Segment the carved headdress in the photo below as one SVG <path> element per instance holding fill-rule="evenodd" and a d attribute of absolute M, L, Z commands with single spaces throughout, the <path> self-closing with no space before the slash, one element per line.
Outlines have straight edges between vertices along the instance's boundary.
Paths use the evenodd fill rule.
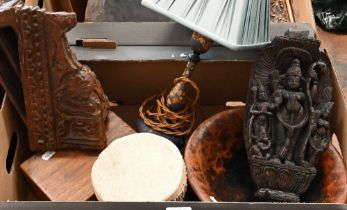
<path fill-rule="evenodd" d="M 293 59 L 291 63 L 291 65 L 286 72 L 286 76 L 300 76 L 300 77 L 302 76 L 301 69 L 301 64 L 299 59 Z"/>

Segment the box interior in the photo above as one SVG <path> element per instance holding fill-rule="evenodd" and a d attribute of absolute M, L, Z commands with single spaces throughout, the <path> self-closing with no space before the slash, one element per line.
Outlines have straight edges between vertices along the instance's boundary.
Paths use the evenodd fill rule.
<path fill-rule="evenodd" d="M 138 108 L 144 99 L 155 94 L 160 94 L 162 90 L 170 88 L 173 83 L 173 79 L 180 75 L 185 67 L 186 63 L 181 57 L 176 59 L 144 60 L 80 59 L 82 63 L 88 65 L 96 74 L 101 83 L 104 90 L 110 101 L 118 103 L 119 105 L 111 109 L 134 128 L 134 122 L 138 117 Z M 232 101 L 240 101 L 245 102 L 247 93 L 250 74 L 254 59 L 225 60 L 227 59 L 217 60 L 203 60 L 197 67 L 193 75 L 193 79 L 198 85 L 201 91 L 201 96 L 197 110 L 197 120 L 195 126 L 197 126 L 204 120 L 212 115 L 228 108 L 225 102 Z M 0 190 L 0 201 L 29 200 L 36 200 L 28 184 L 23 178 L 19 170 L 19 166 L 30 154 L 27 143 L 26 131 L 20 119 L 5 94 L 0 91 L 1 100 L 0 119 L 0 133 L 1 137 L 0 146 L 0 187 L 7 190 Z M 334 99 L 335 105 L 332 117 L 333 131 L 336 135 L 343 154 L 347 154 L 347 113 L 345 100 L 339 85 L 339 82 L 335 70 L 332 75 L 334 91 Z M 294 10 L 294 14 L 297 20 L 303 21 L 307 19 Z M 292 4 L 307 4 L 308 1 L 292 0 Z M 347 160 L 346 155 L 344 155 L 345 163 Z M 176 44 L 181 43 L 181 41 L 177 41 Z M 96 56 L 98 52 L 94 52 Z"/>
<path fill-rule="evenodd" d="M 89 65 L 95 72 L 110 100 L 119 104 L 119 105 L 111 109 L 122 118 L 130 125 L 134 128 L 134 122 L 138 117 L 138 108 L 144 99 L 172 86 L 173 79 L 181 74 L 185 66 L 186 62 L 183 61 L 163 60 L 161 61 L 135 61 L 131 62 L 117 61 L 83 61 L 83 63 Z M 253 63 L 253 61 L 203 61 L 197 67 L 193 75 L 193 79 L 198 85 L 201 90 L 201 96 L 197 110 L 197 120 L 195 127 L 212 115 L 228 108 L 225 102 L 232 101 L 240 101 L 245 102 L 250 74 Z M 22 178 L 18 167 L 21 162 L 30 155 L 27 145 L 26 133 L 7 98 L 5 97 L 0 113 L 0 133 L 3 139 L 0 143 L 0 161 L 4 167 L 0 168 L 0 184 L 10 190 L 0 192 L 0 200 L 38 200 L 33 195 L 28 184 Z M 346 151 L 346 124 L 346 109 L 342 95 L 338 85 L 338 81 L 335 72 L 333 75 L 335 108 L 333 114 L 333 129 L 340 143 L 344 155 Z M 17 132 L 19 137 L 14 156 L 14 165 L 12 170 L 8 173 L 6 167 L 6 162 L 8 166 L 8 153 L 11 143 L 12 135 Z"/>
<path fill-rule="evenodd" d="M 136 62 L 126 62 L 92 61 L 88 62 L 83 62 L 92 68 L 101 82 L 105 92 L 111 101 L 121 105 L 112 109 L 133 127 L 138 116 L 138 108 L 145 99 L 150 96 L 159 94 L 163 91 L 172 87 L 174 78 L 179 77 L 185 67 L 186 62 L 182 61 L 158 61 Z M 193 74 L 193 79 L 197 84 L 201 90 L 201 94 L 197 111 L 197 121 L 196 125 L 213 114 L 226 108 L 226 101 L 245 101 L 252 62 L 239 62 L 225 61 L 219 62 L 203 62 L 198 65 Z"/>

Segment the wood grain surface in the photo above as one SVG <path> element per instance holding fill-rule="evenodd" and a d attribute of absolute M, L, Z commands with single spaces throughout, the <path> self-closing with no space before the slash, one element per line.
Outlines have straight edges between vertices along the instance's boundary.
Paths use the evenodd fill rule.
<path fill-rule="evenodd" d="M 91 169 L 95 160 L 98 158 L 98 152 L 68 151 L 58 151 L 52 158 L 46 161 L 42 159 L 42 153 L 38 153 L 27 160 L 20 166 L 26 177 L 33 187 L 37 195 L 40 199 L 54 201 L 85 201 L 93 199 L 94 193 L 91 182 Z M 107 138 L 109 143 L 118 138 L 136 132 L 120 118 L 112 112 L 110 112 L 107 127 Z"/>
<path fill-rule="evenodd" d="M 97 157 L 97 153 L 77 151 L 59 151 L 52 158 L 46 161 L 42 159 L 42 153 L 36 154 L 22 164 L 21 168 L 32 184 L 40 199 L 55 201 L 85 201 L 90 199 L 94 193 L 92 188 L 90 175 L 92 166 Z"/>

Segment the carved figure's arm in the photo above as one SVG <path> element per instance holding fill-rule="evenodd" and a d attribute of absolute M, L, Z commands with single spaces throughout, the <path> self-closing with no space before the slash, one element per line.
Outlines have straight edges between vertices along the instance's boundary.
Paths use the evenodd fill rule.
<path fill-rule="evenodd" d="M 250 113 L 254 115 L 261 114 L 261 111 L 256 109 L 255 106 L 255 104 L 252 104 L 250 109 Z"/>

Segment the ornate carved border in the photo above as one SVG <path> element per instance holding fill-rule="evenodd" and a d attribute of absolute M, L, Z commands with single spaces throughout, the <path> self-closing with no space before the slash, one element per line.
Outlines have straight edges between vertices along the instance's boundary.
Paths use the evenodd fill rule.
<path fill-rule="evenodd" d="M 65 33 L 77 24 L 75 13 L 51 13 L 37 7 L 24 6 L 20 4 L 13 7 L 7 6 L 0 7 L 0 28 L 11 27 L 17 36 L 19 52 L 14 55 L 6 56 L 11 58 L 20 57 L 20 82 L 23 88 L 25 107 L 25 115 L 24 120 L 28 128 L 28 133 L 31 150 L 38 151 L 69 149 L 100 150 L 105 148 L 107 142 L 106 135 L 106 130 L 109 102 L 101 86 L 94 73 L 86 66 L 79 63 L 69 48 Z M 6 81 L 6 73 L 13 73 L 14 69 L 2 68 L 1 81 Z M 9 46 L 16 46 L 13 39 Z M 2 61 L 9 63 L 8 58 Z"/>
<path fill-rule="evenodd" d="M 294 22 L 294 19 L 292 11 L 291 4 L 289 0 L 271 0 L 270 11 L 270 16 L 271 22 L 277 23 L 284 22 Z"/>

